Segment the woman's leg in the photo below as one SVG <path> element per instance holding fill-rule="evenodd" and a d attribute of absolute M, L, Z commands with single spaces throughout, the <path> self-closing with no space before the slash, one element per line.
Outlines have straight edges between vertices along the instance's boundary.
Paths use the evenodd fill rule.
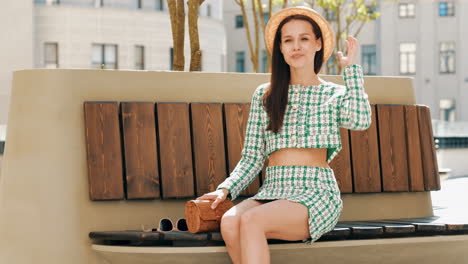
<path fill-rule="evenodd" d="M 239 234 L 240 230 L 240 218 L 243 213 L 249 209 L 261 205 L 264 201 L 248 200 L 244 200 L 227 211 L 223 216 L 221 220 L 221 231 L 224 242 L 225 240 L 227 250 L 230 257 L 233 263 L 236 264 L 241 263 L 240 236 Z"/>
<path fill-rule="evenodd" d="M 257 264 L 266 263 L 270 263 L 270 255 L 266 238 L 270 238 L 294 241 L 297 240 L 302 240 L 310 237 L 308 222 L 308 211 L 307 207 L 299 203 L 286 200 L 277 200 L 248 210 L 242 214 L 240 225 L 241 250 L 242 264 L 249 264 L 253 263 Z"/>

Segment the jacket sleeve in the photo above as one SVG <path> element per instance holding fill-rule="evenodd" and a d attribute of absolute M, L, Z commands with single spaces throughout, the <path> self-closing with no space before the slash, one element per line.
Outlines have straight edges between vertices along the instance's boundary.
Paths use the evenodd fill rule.
<path fill-rule="evenodd" d="M 263 105 L 261 101 L 261 96 L 262 86 L 258 86 L 252 97 L 244 142 L 244 146 L 242 151 L 240 160 L 228 178 L 225 179 L 217 188 L 217 190 L 224 188 L 229 191 L 228 199 L 235 200 L 240 193 L 250 184 L 263 168 L 266 157 L 264 131 L 265 127 L 262 119 L 263 111 Z"/>
<path fill-rule="evenodd" d="M 371 125 L 372 117 L 371 107 L 368 98 L 368 96 L 364 89 L 364 82 L 362 68 L 360 65 L 356 64 L 345 66 L 344 71 L 344 80 L 346 89 L 339 106 L 339 127 L 346 128 L 352 130 L 365 130 Z"/>

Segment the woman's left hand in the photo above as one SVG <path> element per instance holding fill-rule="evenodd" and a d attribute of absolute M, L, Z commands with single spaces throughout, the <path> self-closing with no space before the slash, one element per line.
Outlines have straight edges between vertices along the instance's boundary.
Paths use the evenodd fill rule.
<path fill-rule="evenodd" d="M 352 36 L 348 36 L 347 40 L 345 40 L 346 45 L 348 53 L 346 57 L 345 57 L 341 51 L 337 52 L 340 64 L 341 64 L 342 68 L 354 64 L 355 62 L 359 47 L 359 43 L 357 39 Z"/>

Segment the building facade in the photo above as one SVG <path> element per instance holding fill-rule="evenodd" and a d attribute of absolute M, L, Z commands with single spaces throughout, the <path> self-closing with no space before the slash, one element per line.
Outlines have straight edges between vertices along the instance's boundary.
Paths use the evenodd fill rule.
<path fill-rule="evenodd" d="M 361 46 L 358 55 L 358 63 L 363 66 L 365 75 L 400 76 L 408 76 L 413 78 L 416 100 L 418 104 L 424 104 L 430 106 L 432 118 L 449 121 L 468 121 L 468 104 L 464 104 L 468 99 L 468 1 L 458 0 L 447 0 L 443 1 L 429 0 L 405 0 L 395 1 L 379 0 L 376 11 L 381 12 L 381 17 L 365 25 L 357 36 Z M 240 7 L 233 1 L 227 1 L 224 6 L 225 21 L 228 43 L 228 71 L 248 72 L 252 71 L 252 64 Z M 263 36 L 260 34 L 260 40 L 259 72 L 265 72 L 265 64 Z M 250 6 L 247 10 L 249 24 L 252 31 L 253 20 Z M 323 14 L 328 19 L 333 21 L 333 17 Z M 351 32 L 356 32 L 355 28 L 351 28 Z"/>
<path fill-rule="evenodd" d="M 14 0 L 8 0 L 6 8 L 0 11 L 0 16 L 5 20 L 1 25 L 6 27 L 7 33 L 2 39 L 2 44 L 7 46 L 0 52 L 1 58 L 9 58 L 0 62 L 0 124 L 7 123 L 8 100 L 11 87 L 11 75 L 13 70 L 35 68 L 58 68 L 148 70 L 171 70 L 173 57 L 171 24 L 166 0 Z M 200 48 L 202 53 L 202 71 L 217 72 L 225 71 L 226 37 L 223 21 L 222 1 L 206 0 L 200 8 L 198 25 L 199 25 Z M 190 68 L 190 45 L 188 31 L 188 23 L 186 18 L 185 51 L 186 71 Z M 10 24 L 15 26 L 4 26 Z"/>

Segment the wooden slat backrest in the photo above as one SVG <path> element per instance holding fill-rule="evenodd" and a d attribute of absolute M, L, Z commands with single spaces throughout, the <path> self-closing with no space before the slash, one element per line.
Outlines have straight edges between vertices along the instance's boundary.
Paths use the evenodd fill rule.
<path fill-rule="evenodd" d="M 341 193 L 353 193 L 353 186 L 351 166 L 350 146 L 349 141 L 349 130 L 344 128 L 340 128 L 341 139 L 342 145 L 342 149 L 329 165 L 333 169 L 336 180 L 340 189 Z"/>
<path fill-rule="evenodd" d="M 148 199 L 160 197 L 160 189 L 158 165 L 157 140 L 157 134 L 155 124 L 155 103 L 138 103 L 122 102 L 121 106 L 123 134 L 125 155 L 125 162 L 127 199 Z"/>
<path fill-rule="evenodd" d="M 157 103 L 157 113 L 160 154 L 160 158 L 162 193 L 162 198 L 177 198 L 192 197 L 195 195 L 194 186 L 194 181 L 192 155 L 192 148 L 190 131 L 189 112 L 189 103 Z"/>
<path fill-rule="evenodd" d="M 408 171 L 407 148 L 405 125 L 404 106 L 378 105 L 377 110 L 380 150 L 380 159 L 382 175 L 382 181 L 383 192 L 409 191 L 408 180 Z"/>
<path fill-rule="evenodd" d="M 421 146 L 419 133 L 418 112 L 416 105 L 405 105 L 405 117 L 406 131 L 407 151 L 408 155 L 407 160 L 408 160 L 409 186 L 410 191 L 424 191 L 424 183 L 422 163 Z"/>
<path fill-rule="evenodd" d="M 87 152 L 87 159 L 89 187 L 89 196 L 91 200 L 117 200 L 124 199 L 123 168 L 122 164 L 121 137 L 120 133 L 118 103 L 116 102 L 86 102 L 84 106 L 85 128 L 85 132 Z"/>
<path fill-rule="evenodd" d="M 122 103 L 122 120 L 123 136 L 120 131 L 118 102 L 87 102 L 84 106 L 85 110 L 90 190 L 90 199 L 95 200 L 125 199 L 125 190 L 129 199 L 180 198 L 192 198 L 214 190 L 234 169 L 241 157 L 250 105 L 246 103 L 150 103 Z M 368 130 L 360 131 L 340 129 L 343 148 L 330 165 L 334 171 L 341 193 L 359 193 L 436 190 L 440 188 L 429 109 L 425 106 L 411 105 L 376 105 L 372 104 L 372 123 Z M 262 184 L 267 161 L 261 173 L 241 195 L 246 196 L 254 195 Z M 122 136 L 125 148 L 120 147 Z"/>
<path fill-rule="evenodd" d="M 223 122 L 222 104 L 191 103 L 192 124 L 193 149 L 196 174 L 196 195 L 200 196 L 215 189 L 226 177 L 226 168 L 225 145 Z"/>
<path fill-rule="evenodd" d="M 378 146 L 378 142 L 376 110 L 376 105 L 371 105 L 372 113 L 372 122 L 369 128 L 366 130 L 361 131 L 355 130 L 350 131 L 351 139 L 350 143 L 353 177 L 354 193 L 381 192 L 380 156 Z"/>
<path fill-rule="evenodd" d="M 430 115 L 430 111 L 429 107 L 425 106 L 418 106 L 419 133 L 421 141 L 421 150 L 423 163 L 423 167 L 425 188 L 426 191 L 433 190 L 440 190 L 440 179 L 438 175 L 438 167 L 436 155 L 435 150 L 435 143 L 433 139 L 433 135 L 432 126 Z"/>
<path fill-rule="evenodd" d="M 250 110 L 250 104 L 241 104 L 228 103 L 224 104 L 225 110 L 226 131 L 227 139 L 227 154 L 229 161 L 229 174 L 232 172 L 239 161 L 241 157 L 241 152 L 243 148 L 249 112 Z M 240 195 L 245 196 L 250 196 L 255 194 L 258 190 L 260 186 L 260 180 L 257 176 L 252 182 Z"/>

